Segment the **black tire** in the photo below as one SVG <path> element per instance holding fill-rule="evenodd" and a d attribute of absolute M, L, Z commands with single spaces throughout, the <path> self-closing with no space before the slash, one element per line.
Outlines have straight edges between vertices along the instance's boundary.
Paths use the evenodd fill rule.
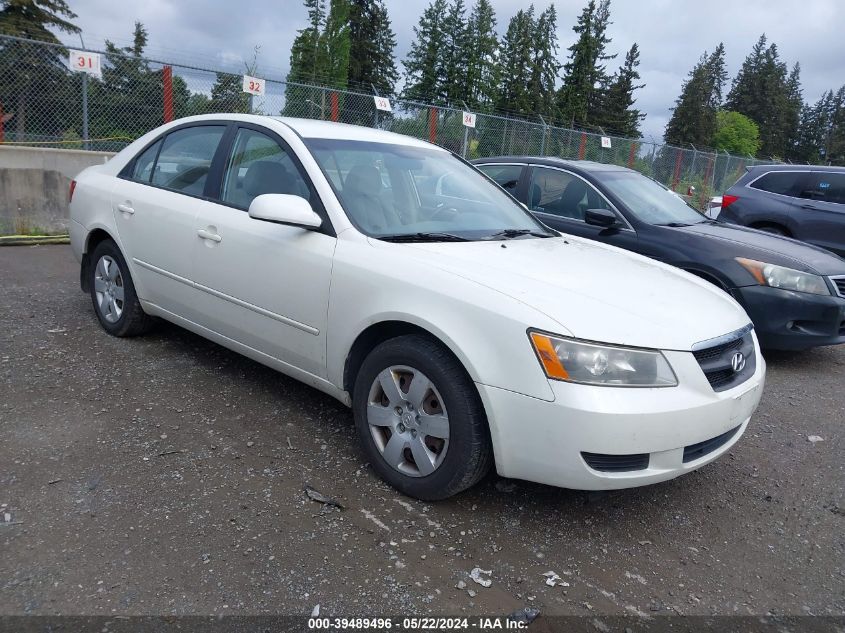
<path fill-rule="evenodd" d="M 89 261 L 88 279 L 91 298 L 95 313 L 102 326 L 109 334 L 119 337 L 128 337 L 142 335 L 149 331 L 154 326 L 154 320 L 144 312 L 137 297 L 128 267 L 122 254 L 114 241 L 108 239 L 99 243 L 92 252 Z M 118 267 L 119 275 L 112 283 L 122 289 L 123 300 L 115 300 L 121 311 L 118 317 L 111 321 L 108 313 L 108 308 L 101 307 L 101 301 L 98 295 L 103 295 L 97 291 L 98 282 L 98 266 L 102 258 L 108 258 Z"/>
<path fill-rule="evenodd" d="M 374 348 L 364 361 L 357 375 L 353 392 L 353 412 L 356 426 L 363 451 L 376 472 L 386 481 L 405 495 L 427 501 L 442 500 L 471 487 L 486 475 L 492 465 L 493 457 L 488 425 L 481 400 L 474 384 L 461 364 L 443 345 L 426 335 L 412 334 L 390 339 Z M 422 372 L 431 382 L 440 395 L 449 420 L 449 433 L 448 446 L 441 462 L 431 474 L 424 476 L 410 476 L 399 471 L 384 459 L 373 437 L 367 417 L 367 410 L 371 389 L 380 373 L 391 366 L 407 366 Z"/>

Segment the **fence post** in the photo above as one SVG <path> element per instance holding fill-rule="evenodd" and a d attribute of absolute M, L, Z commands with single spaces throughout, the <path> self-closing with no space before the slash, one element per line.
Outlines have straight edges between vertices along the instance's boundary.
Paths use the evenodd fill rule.
<path fill-rule="evenodd" d="M 628 160 L 627 164 L 628 168 L 633 168 L 638 144 L 636 141 L 630 143 Z"/>
<path fill-rule="evenodd" d="M 339 119 L 339 96 L 337 92 L 333 91 L 330 96 L 331 112 L 331 120 L 336 123 Z"/>
<path fill-rule="evenodd" d="M 4 128 L 5 122 L 5 116 L 2 102 L 0 102 L 0 144 L 4 144 L 5 132 Z"/>
<path fill-rule="evenodd" d="M 676 158 L 673 175 L 673 178 L 671 187 L 672 191 L 676 191 L 678 185 L 680 180 L 680 174 L 682 162 L 682 148 L 676 148 Z"/>
<path fill-rule="evenodd" d="M 727 180 L 731 159 L 730 154 L 725 149 L 726 159 L 726 164 L 720 188 L 724 188 Z"/>
<path fill-rule="evenodd" d="M 587 136 L 586 132 L 582 132 L 581 137 L 579 148 L 578 156 L 578 160 L 584 160 L 586 154 Z"/>
<path fill-rule="evenodd" d="M 438 115 L 436 107 L 431 106 L 429 114 L 429 140 L 432 144 L 436 142 L 437 132 L 437 123 Z"/>
<path fill-rule="evenodd" d="M 174 120 L 173 102 L 172 79 L 172 66 L 163 66 L 163 114 L 165 124 Z M 250 104 L 250 112 L 251 110 L 251 102 Z"/>
<path fill-rule="evenodd" d="M 89 141 L 88 100 L 88 73 L 82 73 L 82 130 L 83 148 L 86 150 L 90 149 Z"/>

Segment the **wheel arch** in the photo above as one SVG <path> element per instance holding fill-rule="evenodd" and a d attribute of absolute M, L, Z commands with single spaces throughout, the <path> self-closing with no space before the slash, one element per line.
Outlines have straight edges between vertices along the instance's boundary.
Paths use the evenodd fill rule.
<path fill-rule="evenodd" d="M 346 356 L 342 374 L 343 389 L 351 394 L 354 388 L 354 383 L 359 370 L 365 358 L 376 346 L 390 339 L 409 334 L 422 334 L 431 338 L 440 344 L 454 356 L 471 380 L 473 380 L 471 368 L 467 366 L 466 360 L 459 355 L 444 337 L 422 325 L 399 319 L 390 319 L 373 323 L 359 333 L 352 344 Z"/>
<path fill-rule="evenodd" d="M 106 228 L 98 226 L 87 232 L 83 249 L 80 270 L 80 285 L 82 289 L 86 293 L 90 291 L 89 277 L 90 257 L 90 253 L 102 242 L 110 239 L 116 243 L 120 249 L 120 246 L 117 241 Z"/>
<path fill-rule="evenodd" d="M 773 228 L 782 231 L 785 236 L 790 237 L 794 237 L 793 231 L 784 223 L 773 220 L 762 220 L 758 221 L 755 221 L 748 224 L 749 228 L 753 228 L 759 230 L 764 230 L 767 228 Z"/>

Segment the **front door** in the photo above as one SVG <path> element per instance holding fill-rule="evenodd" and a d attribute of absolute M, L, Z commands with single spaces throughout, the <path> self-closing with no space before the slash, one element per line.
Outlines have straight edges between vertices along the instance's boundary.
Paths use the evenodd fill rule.
<path fill-rule="evenodd" d="M 332 262 L 336 239 L 330 232 L 312 231 L 251 218 L 247 211 L 252 200 L 260 194 L 279 193 L 296 195 L 309 200 L 315 210 L 321 211 L 319 198 L 296 157 L 282 139 L 263 128 L 240 126 L 235 135 L 215 200 L 204 207 L 196 218 L 194 229 L 194 277 L 201 296 L 203 325 L 231 339 L 314 375 L 325 377 L 326 330 L 328 301 Z"/>
<path fill-rule="evenodd" d="M 636 232 L 630 228 L 625 220 L 591 184 L 576 174 L 562 169 L 539 166 L 532 166 L 527 189 L 527 206 L 542 222 L 559 231 L 599 241 L 637 252 L 639 247 Z M 585 214 L 588 209 L 606 209 L 614 211 L 618 217 L 618 225 L 608 228 L 586 224 Z"/>

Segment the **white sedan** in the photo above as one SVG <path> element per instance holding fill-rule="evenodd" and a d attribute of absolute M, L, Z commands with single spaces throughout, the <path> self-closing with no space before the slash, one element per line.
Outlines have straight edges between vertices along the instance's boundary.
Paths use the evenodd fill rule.
<path fill-rule="evenodd" d="M 147 332 L 155 317 L 166 319 L 312 386 L 351 406 L 364 453 L 378 474 L 405 494 L 427 500 L 446 498 L 473 485 L 494 465 L 500 475 L 572 488 L 597 490 L 632 487 L 666 480 L 698 468 L 727 451 L 741 437 L 761 396 L 766 368 L 747 314 L 726 293 L 684 272 L 619 249 L 551 231 L 473 167 L 437 146 L 384 131 L 316 121 L 228 114 L 193 117 L 169 123 L 135 141 L 106 164 L 84 170 L 71 187 L 71 242 L 81 265 L 81 282 L 105 331 L 120 337 Z"/>

